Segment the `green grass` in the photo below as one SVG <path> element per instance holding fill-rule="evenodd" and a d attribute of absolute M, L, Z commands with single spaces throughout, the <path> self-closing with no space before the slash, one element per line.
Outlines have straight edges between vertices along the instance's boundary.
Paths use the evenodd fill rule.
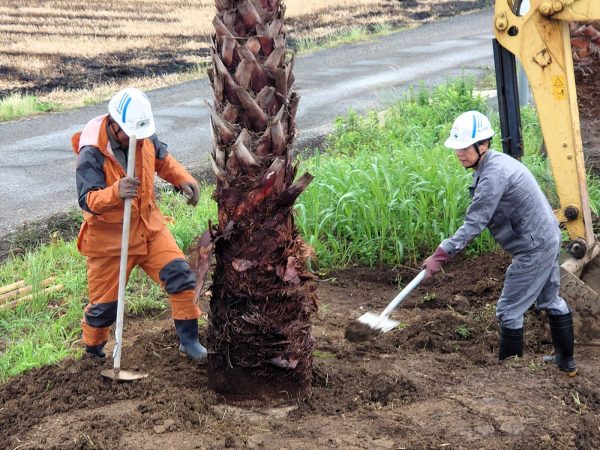
<path fill-rule="evenodd" d="M 0 99 L 0 121 L 12 120 L 15 119 L 52 111 L 57 111 L 61 109 L 60 105 L 53 104 L 49 102 L 40 101 L 37 97 L 30 95 L 13 94 L 3 99 Z"/>
<path fill-rule="evenodd" d="M 465 323 L 457 328 L 456 328 L 455 332 L 459 337 L 460 338 L 465 339 L 469 338 L 469 337 L 472 333 L 471 331 Z"/>
<path fill-rule="evenodd" d="M 366 40 L 379 36 L 385 35 L 400 30 L 388 24 L 384 23 L 367 26 L 361 26 L 347 27 L 343 28 L 338 32 L 323 38 L 308 38 L 297 40 L 295 48 L 298 53 L 303 54 L 324 49 Z"/>

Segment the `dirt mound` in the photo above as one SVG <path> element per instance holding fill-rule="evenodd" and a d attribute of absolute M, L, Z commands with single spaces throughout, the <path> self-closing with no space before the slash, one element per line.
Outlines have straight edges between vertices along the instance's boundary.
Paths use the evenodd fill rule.
<path fill-rule="evenodd" d="M 312 385 L 307 396 L 275 405 L 227 405 L 208 388 L 206 369 L 178 355 L 176 336 L 170 321 L 127 318 L 122 367 L 151 373 L 149 378 L 130 383 L 114 383 L 100 376 L 100 370 L 111 366 L 111 360 L 69 359 L 57 365 L 35 369 L 0 386 L 0 448 L 334 448 L 520 448 L 593 449 L 600 440 L 600 350 L 594 346 L 578 346 L 575 352 L 581 375 L 573 380 L 561 375 L 555 367 L 541 363 L 542 356 L 552 350 L 544 329 L 545 320 L 539 313 L 527 313 L 525 358 L 498 363 L 496 359 L 497 326 L 493 309 L 509 259 L 501 254 L 474 259 L 458 259 L 449 264 L 445 273 L 417 289 L 392 317 L 402 323 L 399 328 L 359 344 L 344 340 L 345 326 L 368 310 L 380 312 L 397 292 L 399 279 L 404 286 L 417 272 L 407 269 L 361 268 L 335 272 L 319 283 L 320 311 L 312 331 L 317 343 Z"/>

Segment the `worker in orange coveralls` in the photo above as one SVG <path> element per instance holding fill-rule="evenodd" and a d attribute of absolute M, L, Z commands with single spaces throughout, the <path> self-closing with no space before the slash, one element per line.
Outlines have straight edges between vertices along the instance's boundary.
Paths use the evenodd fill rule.
<path fill-rule="evenodd" d="M 154 172 L 181 190 L 188 199 L 188 204 L 195 206 L 199 198 L 199 187 L 197 182 L 167 150 L 167 146 L 157 138 L 150 100 L 141 90 L 126 87 L 110 100 L 108 107 L 109 114 L 99 116 L 89 121 L 82 131 L 72 136 L 72 146 L 77 155 L 76 180 L 78 199 L 84 217 L 77 243 L 80 253 L 87 257 L 87 268 L 89 299 L 82 322 L 83 338 L 87 353 L 100 358 L 106 357 L 103 349 L 109 337 L 109 328 L 116 321 L 122 231 L 124 214 L 124 199 L 132 199 L 127 278 L 135 266 L 139 266 L 167 292 L 171 304 L 172 314 L 180 341 L 179 351 L 197 361 L 205 360 L 207 352 L 198 339 L 198 319 L 200 311 L 194 300 L 195 278 L 185 257 L 173 238 L 157 205 L 154 193 Z M 135 135 L 137 140 L 134 177 L 128 177 L 126 173 L 129 139 L 129 135 Z"/>

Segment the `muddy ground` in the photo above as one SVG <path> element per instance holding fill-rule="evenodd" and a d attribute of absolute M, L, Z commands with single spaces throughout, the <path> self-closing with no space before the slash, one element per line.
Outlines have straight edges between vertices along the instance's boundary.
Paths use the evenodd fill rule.
<path fill-rule="evenodd" d="M 355 268 L 328 274 L 319 284 L 320 312 L 312 330 L 317 342 L 312 387 L 305 397 L 289 399 L 288 403 L 268 406 L 227 404 L 207 388 L 206 370 L 178 355 L 176 335 L 170 321 L 127 316 L 123 368 L 150 372 L 150 378 L 122 385 L 102 378 L 99 370 L 111 366 L 111 361 L 99 362 L 93 359 L 67 360 L 58 365 L 34 370 L 0 387 L 0 448 L 52 448 L 143 449 L 232 448 L 301 449 L 325 448 L 494 449 L 595 449 L 600 444 L 600 346 L 580 343 L 576 348 L 580 375 L 571 380 L 551 365 L 541 363 L 543 355 L 551 352 L 545 317 L 532 311 L 526 317 L 526 349 L 524 358 L 497 363 L 497 329 L 493 306 L 499 295 L 508 258 L 503 253 L 470 260 L 458 260 L 448 265 L 446 273 L 414 292 L 394 316 L 404 326 L 367 342 L 355 344 L 343 339 L 346 324 L 367 311 L 380 311 L 396 293 L 399 280 L 404 284 L 417 273 L 409 269 Z"/>

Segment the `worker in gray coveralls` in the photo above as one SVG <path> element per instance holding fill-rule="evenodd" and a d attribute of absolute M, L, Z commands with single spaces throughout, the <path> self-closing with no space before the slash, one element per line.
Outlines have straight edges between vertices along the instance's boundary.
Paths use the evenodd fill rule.
<path fill-rule="evenodd" d="M 564 299 L 559 296 L 560 280 L 558 257 L 560 252 L 561 236 L 558 223 L 548 202 L 530 171 L 519 161 L 509 156 L 490 149 L 490 145 L 494 132 L 487 117 L 476 111 L 469 111 L 460 115 L 455 121 L 445 146 L 454 150 L 463 167 L 474 169 L 473 182 L 469 188 L 472 200 L 462 225 L 452 237 L 443 241 L 433 254 L 425 260 L 426 278 L 431 277 L 447 261 L 487 227 L 503 249 L 512 255 L 512 262 L 506 273 L 505 281 L 496 312 L 500 327 L 499 360 L 523 355 L 523 314 L 535 303 L 537 309 L 547 311 L 555 350 L 554 361 L 563 372 L 575 377 L 573 317 Z"/>

